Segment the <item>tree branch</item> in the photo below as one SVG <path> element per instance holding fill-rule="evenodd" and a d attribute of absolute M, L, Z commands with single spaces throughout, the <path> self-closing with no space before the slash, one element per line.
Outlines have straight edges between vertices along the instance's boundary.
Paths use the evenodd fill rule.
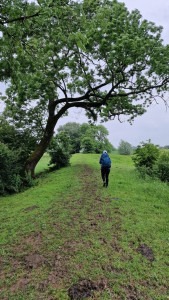
<path fill-rule="evenodd" d="M 160 84 L 154 85 L 149 86 L 144 88 L 140 88 L 138 91 L 136 86 L 136 88 L 131 88 L 129 89 L 133 91 L 126 93 L 128 92 L 124 93 L 118 94 L 119 97 L 124 97 L 132 95 L 137 95 L 142 93 L 146 93 L 147 91 L 151 91 L 152 89 L 156 89 L 161 87 L 167 84 L 168 82 L 169 84 L 169 77 L 167 77 L 167 78 L 163 80 Z M 114 96 L 116 95 L 111 95 Z"/>
<path fill-rule="evenodd" d="M 35 14 L 27 16 L 22 16 L 12 19 L 8 20 L 8 19 L 2 16 L 0 16 L 0 19 L 3 19 L 5 20 L 3 21 L 0 20 L 0 24 L 3 25 L 10 23 L 16 22 L 18 21 L 22 22 L 28 19 L 36 17 L 40 15 L 40 11 L 36 12 Z"/>

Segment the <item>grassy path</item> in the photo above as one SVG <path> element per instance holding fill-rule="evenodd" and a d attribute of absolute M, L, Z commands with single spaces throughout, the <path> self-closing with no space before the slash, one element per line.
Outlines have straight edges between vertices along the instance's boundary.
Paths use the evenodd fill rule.
<path fill-rule="evenodd" d="M 50 173 L 39 179 L 39 184 L 21 194 L 0 199 L 0 216 L 1 220 L 0 233 L 0 250 L 0 299 L 22 300 L 66 300 L 70 299 L 121 300 L 158 300 L 169 299 L 167 290 L 169 277 L 168 268 L 168 213 L 167 208 L 169 196 L 168 186 L 164 184 L 140 181 L 135 176 L 130 158 L 113 156 L 113 168 L 110 175 L 110 185 L 108 189 L 102 187 L 98 162 L 99 155 L 74 155 L 71 167 L 65 168 L 53 173 Z"/>

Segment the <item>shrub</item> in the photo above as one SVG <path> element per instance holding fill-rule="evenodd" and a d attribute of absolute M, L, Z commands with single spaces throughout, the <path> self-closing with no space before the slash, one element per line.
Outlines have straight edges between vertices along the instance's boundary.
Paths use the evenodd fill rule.
<path fill-rule="evenodd" d="M 19 161 L 19 152 L 10 150 L 6 144 L 0 143 L 0 194 L 4 194 L 8 192 L 16 192 L 20 191 L 22 183 L 22 179 L 20 175 L 21 171 L 21 166 L 18 161 Z"/>
<path fill-rule="evenodd" d="M 165 151 L 163 151 L 160 155 L 157 163 L 158 171 L 158 177 L 159 177 L 161 181 L 165 181 L 169 182 L 169 151 L 167 150 Z"/>
<path fill-rule="evenodd" d="M 50 163 L 49 161 L 49 165 L 55 165 L 54 168 L 59 169 L 62 167 L 68 166 L 70 164 L 69 160 L 70 162 L 70 153 L 68 153 L 64 151 L 62 150 L 64 149 L 58 148 L 54 150 L 49 152 L 49 154 L 51 158 Z"/>
<path fill-rule="evenodd" d="M 140 173 L 144 173 L 150 175 L 150 176 L 154 176 L 156 172 L 156 163 L 158 159 L 160 151 L 158 147 L 158 146 L 155 145 L 149 142 L 147 143 L 141 143 L 136 149 L 132 158 L 137 169 Z"/>
<path fill-rule="evenodd" d="M 8 145 L 4 145 L 6 144 L 0 142 L 0 195 L 3 195 L 9 193 L 20 192 L 23 188 L 32 186 L 33 184 L 33 180 L 29 175 L 25 173 L 23 165 L 23 157 L 24 153 L 22 153 L 22 149 L 14 150 L 9 149 Z"/>
<path fill-rule="evenodd" d="M 67 166 L 70 164 L 70 156 L 71 158 L 70 150 L 70 146 L 69 139 L 66 133 L 64 132 L 60 132 L 60 133 L 56 135 L 53 139 L 49 148 L 48 152 L 51 158 L 49 165 L 54 165 L 54 168 L 57 169 Z"/>

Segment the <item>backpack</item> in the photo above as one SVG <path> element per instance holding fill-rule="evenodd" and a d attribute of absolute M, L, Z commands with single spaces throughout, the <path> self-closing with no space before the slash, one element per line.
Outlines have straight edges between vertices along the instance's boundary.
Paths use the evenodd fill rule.
<path fill-rule="evenodd" d="M 107 154 L 105 155 L 103 154 L 101 158 L 101 163 L 103 167 L 111 167 L 111 161 L 108 155 Z"/>

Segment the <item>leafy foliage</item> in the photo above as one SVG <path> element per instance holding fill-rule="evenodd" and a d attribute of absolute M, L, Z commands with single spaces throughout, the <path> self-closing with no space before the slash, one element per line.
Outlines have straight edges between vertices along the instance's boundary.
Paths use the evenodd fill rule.
<path fill-rule="evenodd" d="M 92 138 L 88 136 L 85 137 L 84 136 L 81 142 L 82 152 L 85 153 L 94 153 L 95 151 L 95 147 L 94 142 Z"/>
<path fill-rule="evenodd" d="M 0 171 L 1 169 L 0 176 L 0 193 L 3 194 L 4 194 L 6 190 L 10 191 L 15 189 L 18 190 L 20 185 L 20 180 L 18 180 L 18 176 L 19 171 L 16 165 L 16 154 L 9 150 L 9 149 L 5 144 L 1 143 L 0 144 Z"/>
<path fill-rule="evenodd" d="M 3 115 L 0 118 L 0 193 L 2 194 L 15 192 L 19 192 L 24 186 L 28 186 L 32 185 L 32 181 L 26 173 L 25 175 L 24 165 L 25 161 L 28 157 L 35 146 L 36 142 L 36 139 L 30 135 L 30 130 L 21 131 L 23 130 L 18 130 L 13 126 L 10 125 L 7 120 L 6 121 Z"/>
<path fill-rule="evenodd" d="M 108 133 L 107 129 L 104 126 L 100 125 L 96 125 L 84 123 L 81 126 L 81 151 L 85 153 L 99 153 L 106 149 L 111 152 L 113 150 L 113 146 L 111 144 L 107 139 Z"/>
<path fill-rule="evenodd" d="M 57 133 L 64 132 L 68 135 L 70 146 L 70 151 L 72 154 L 75 153 L 79 153 L 80 149 L 81 137 L 81 129 L 80 131 L 81 125 L 75 122 L 69 122 L 64 125 L 59 127 L 57 131 L 59 132 Z"/>
<path fill-rule="evenodd" d="M 102 125 L 97 125 L 85 123 L 81 124 L 81 125 L 77 123 L 73 122 L 70 122 L 58 128 L 58 132 L 64 132 L 68 135 L 70 144 L 70 152 L 73 153 L 77 153 L 81 151 L 87 153 L 99 153 L 103 151 L 104 149 L 108 149 L 106 150 L 111 153 L 114 148 L 107 138 L 108 134 L 108 130 Z"/>
<path fill-rule="evenodd" d="M 50 155 L 51 159 L 49 163 L 49 165 L 54 165 L 55 170 L 56 169 L 60 169 L 62 167 L 68 166 L 70 163 L 70 156 L 71 158 L 70 149 L 70 145 L 68 136 L 65 132 L 61 132 L 58 134 L 53 138 L 48 151 Z"/>
<path fill-rule="evenodd" d="M 157 164 L 158 170 L 158 177 L 159 177 L 161 181 L 165 181 L 169 182 L 169 150 L 165 150 L 167 151 L 162 151 L 160 154 Z"/>
<path fill-rule="evenodd" d="M 23 169 L 23 167 L 24 162 L 33 150 L 35 148 L 37 141 L 36 137 L 33 136 L 31 131 L 28 129 L 23 130 L 22 128 L 18 129 L 14 125 L 10 125 L 9 121 L 6 120 L 4 115 L 2 114 L 0 118 L 0 141 L 8 146 L 10 150 L 15 150 L 19 151 L 20 155 L 19 159 Z"/>
<path fill-rule="evenodd" d="M 140 173 L 144 174 L 144 173 L 152 176 L 154 174 L 154 170 L 153 170 L 158 160 L 158 159 L 160 152 L 159 147 L 153 144 L 150 141 L 146 143 L 142 142 L 136 149 L 132 158 L 137 169 Z"/>
<path fill-rule="evenodd" d="M 126 141 L 122 140 L 121 139 L 118 149 L 119 154 L 124 155 L 131 155 L 132 151 L 132 145 Z"/>
<path fill-rule="evenodd" d="M 7 145 L 4 144 L 0 142 L 0 194 L 4 194 L 8 193 L 19 192 L 23 186 L 23 182 L 28 185 L 28 178 L 21 176 L 21 174 L 23 175 L 22 165 L 20 162 L 20 155 L 21 155 L 20 151 L 14 150 L 10 150 Z"/>

